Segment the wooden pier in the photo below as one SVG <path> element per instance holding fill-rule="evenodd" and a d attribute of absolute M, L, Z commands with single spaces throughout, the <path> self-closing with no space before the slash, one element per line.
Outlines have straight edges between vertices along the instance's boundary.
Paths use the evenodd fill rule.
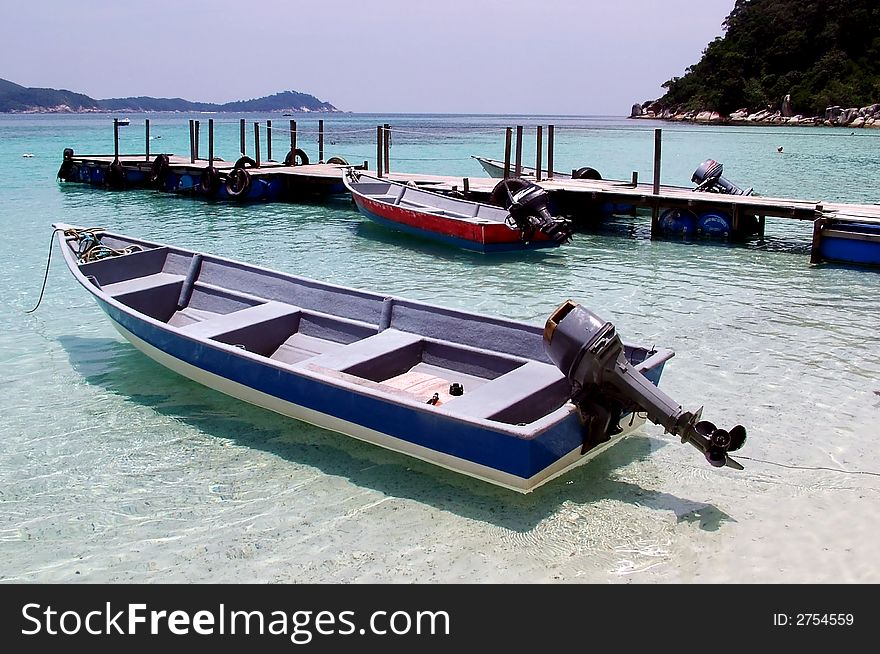
<path fill-rule="evenodd" d="M 880 205 L 854 204 L 709 192 L 660 184 L 660 130 L 655 131 L 655 161 L 653 183 L 639 183 L 637 173 L 629 180 L 604 180 L 563 175 L 552 170 L 554 129 L 551 124 L 547 130 L 547 170 L 542 170 L 541 132 L 534 169 L 522 166 L 522 127 L 516 129 L 516 143 L 512 145 L 511 128 L 506 129 L 504 169 L 509 177 L 523 177 L 539 185 L 550 194 L 560 212 L 578 222 L 600 217 L 604 207 L 630 207 L 633 214 L 650 213 L 652 238 L 662 236 L 661 214 L 676 209 L 695 215 L 720 212 L 730 218 L 729 233 L 724 234 L 733 240 L 744 240 L 754 236 L 763 239 L 766 217 L 813 222 L 812 263 L 827 259 L 824 243 L 829 237 L 869 242 L 880 250 Z M 260 125 L 254 124 L 254 158 L 243 156 L 233 162 L 213 156 L 213 121 L 209 121 L 209 157 L 200 157 L 198 122 L 190 121 L 190 157 L 167 154 L 151 155 L 149 151 L 149 124 L 147 120 L 145 154 L 120 154 L 118 148 L 118 127 L 114 122 L 114 154 L 78 155 L 66 149 L 59 178 L 120 188 L 150 187 L 172 192 L 191 193 L 219 199 L 284 201 L 343 194 L 342 171 L 352 164 L 334 157 L 327 163 L 323 162 L 324 125 L 319 128 L 319 163 L 313 165 L 297 147 L 295 122 L 291 120 L 290 147 L 284 162 L 272 160 L 271 125 L 267 125 L 267 160 L 260 160 Z M 457 177 L 392 171 L 389 159 L 390 124 L 377 126 L 377 173 L 380 177 L 485 202 L 501 179 L 493 177 Z M 241 121 L 241 147 L 244 152 L 245 121 Z M 366 160 L 353 167 L 368 169 Z"/>

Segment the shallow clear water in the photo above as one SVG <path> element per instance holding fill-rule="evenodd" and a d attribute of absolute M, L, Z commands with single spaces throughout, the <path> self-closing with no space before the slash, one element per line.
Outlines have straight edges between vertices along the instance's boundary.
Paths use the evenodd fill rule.
<path fill-rule="evenodd" d="M 575 582 L 880 581 L 874 557 L 880 528 L 878 429 L 880 378 L 879 272 L 809 264 L 810 224 L 768 219 L 767 242 L 737 246 L 649 241 L 647 220 L 620 219 L 600 234 L 579 234 L 572 244 L 551 252 L 481 256 L 395 234 L 363 220 L 348 202 L 237 206 L 141 191 L 115 193 L 54 181 L 64 147 L 92 153 L 113 151 L 111 119 L 101 116 L 0 116 L 0 216 L 6 229 L 2 260 L 0 439 L 0 579 L 10 581 L 570 581 Z M 590 463 L 525 497 L 232 400 L 163 370 L 124 342 L 55 257 L 41 308 L 27 315 L 39 295 L 52 221 L 102 227 L 338 283 L 541 324 L 554 307 L 571 296 L 615 324 L 626 340 L 674 348 L 660 385 L 668 394 L 722 426 L 742 423 L 750 430 L 741 472 L 711 469 L 697 452 L 649 426 Z M 811 128 L 705 128 L 607 118 L 365 115 L 326 115 L 326 154 L 374 164 L 376 123 L 393 124 L 392 166 L 399 170 L 477 176 L 483 173 L 469 155 L 502 156 L 503 126 L 555 123 L 557 171 L 592 165 L 607 178 L 652 178 L 653 127 L 663 127 L 663 182 L 688 186 L 693 169 L 706 158 L 718 158 L 730 180 L 769 195 L 828 201 L 880 202 L 879 132 Z M 153 115 L 151 151 L 188 152 L 187 115 Z M 238 158 L 238 117 L 216 117 L 217 155 Z M 273 119 L 275 159 L 287 153 L 286 117 L 248 115 L 248 150 L 255 120 Z M 142 116 L 132 116 L 132 125 L 121 129 L 122 152 L 143 151 Z M 299 143 L 316 160 L 317 118 L 298 115 Z M 527 138 L 524 161 L 533 161 L 534 139 Z M 207 147 L 207 116 L 202 115 L 202 153 Z"/>

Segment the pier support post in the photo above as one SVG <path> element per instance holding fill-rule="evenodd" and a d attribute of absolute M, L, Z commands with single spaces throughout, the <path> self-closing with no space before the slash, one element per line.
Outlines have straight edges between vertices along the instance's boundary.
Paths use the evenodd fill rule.
<path fill-rule="evenodd" d="M 240 119 L 240 155 L 243 156 L 246 154 L 246 132 L 245 119 Z"/>
<path fill-rule="evenodd" d="M 822 239 L 822 232 L 826 222 L 826 219 L 819 217 L 814 220 L 813 227 L 813 234 L 811 248 L 811 253 L 810 264 L 817 264 L 821 262 L 822 258 L 820 252 L 820 247 Z"/>
<path fill-rule="evenodd" d="M 267 120 L 267 125 L 266 129 L 267 137 L 267 161 L 272 161 L 272 124 L 271 120 Z"/>
<path fill-rule="evenodd" d="M 632 175 L 632 181 L 631 183 L 633 188 L 637 188 L 638 184 L 638 172 L 633 170 Z"/>
<path fill-rule="evenodd" d="M 114 133 L 114 163 L 118 163 L 119 157 L 119 128 L 118 119 L 114 117 L 113 121 Z"/>
<path fill-rule="evenodd" d="M 553 170 L 554 162 L 554 154 L 555 126 L 551 124 L 547 127 L 547 180 L 553 180 L 554 176 Z"/>
<path fill-rule="evenodd" d="M 381 179 L 383 176 L 383 172 L 384 168 L 383 163 L 383 128 L 381 125 L 376 127 L 377 131 L 377 176 Z"/>
<path fill-rule="evenodd" d="M 758 230 L 759 242 L 763 244 L 765 236 L 765 232 L 766 216 L 762 214 L 758 216 Z"/>
<path fill-rule="evenodd" d="M 150 120 L 145 118 L 145 161 L 149 162 L 150 158 Z"/>
<path fill-rule="evenodd" d="M 465 177 L 464 179 L 463 177 L 463 192 L 466 199 L 469 195 L 470 191 L 469 182 L 469 178 Z"/>
<path fill-rule="evenodd" d="M 652 203 L 651 236 L 651 240 L 660 237 L 660 228 L 659 221 L 660 207 L 658 199 L 653 199 Z"/>
<path fill-rule="evenodd" d="M 390 124 L 385 123 L 383 131 L 384 132 L 383 143 L 383 148 L 384 156 L 383 160 L 384 164 L 384 171 L 386 175 L 390 173 L 390 152 L 391 130 Z"/>
<path fill-rule="evenodd" d="M 194 135 L 194 142 L 195 160 L 198 160 L 200 157 L 200 121 L 196 119 L 195 124 Z"/>
<path fill-rule="evenodd" d="M 659 127 L 654 132 L 654 152 L 653 175 L 653 195 L 659 195 L 660 190 L 661 168 L 661 153 L 662 131 Z"/>
<path fill-rule="evenodd" d="M 254 122 L 255 155 L 254 157 L 255 163 L 255 167 L 259 168 L 261 164 L 260 147 L 260 143 L 259 122 Z"/>
<path fill-rule="evenodd" d="M 319 155 L 319 163 L 324 163 L 324 123 L 323 119 L 319 119 L 318 141 Z"/>
<path fill-rule="evenodd" d="M 213 119 L 208 119 L 208 152 L 209 168 L 213 168 L 214 152 L 214 123 Z"/>
<path fill-rule="evenodd" d="M 512 128 L 508 126 L 505 130 L 504 164 L 503 178 L 507 180 L 510 176 L 511 152 L 512 132 Z"/>
<path fill-rule="evenodd" d="M 536 172 L 536 181 L 540 182 L 541 180 L 543 144 L 543 128 L 539 124 L 536 131 L 536 164 L 535 168 Z"/>
<path fill-rule="evenodd" d="M 522 146 L 523 126 L 517 126 L 516 129 L 515 158 L 514 177 L 520 177 L 522 172 Z"/>
<path fill-rule="evenodd" d="M 194 133 L 195 130 L 194 125 L 194 120 L 190 118 L 189 123 L 190 149 L 190 159 L 191 163 L 195 163 L 195 156 Z"/>
<path fill-rule="evenodd" d="M 296 120 L 289 120 L 290 134 L 290 151 L 293 158 L 293 162 L 295 162 L 295 152 L 297 147 Z"/>

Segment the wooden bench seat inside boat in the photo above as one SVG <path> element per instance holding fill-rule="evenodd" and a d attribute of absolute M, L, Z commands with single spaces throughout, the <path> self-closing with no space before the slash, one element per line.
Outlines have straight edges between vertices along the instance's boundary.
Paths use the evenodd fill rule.
<path fill-rule="evenodd" d="M 180 326 L 181 331 L 194 338 L 214 338 L 223 334 L 234 332 L 243 328 L 268 322 L 279 318 L 296 316 L 301 312 L 300 308 L 284 303 L 270 301 L 226 314 L 212 314 L 197 322 L 193 322 Z"/>
<path fill-rule="evenodd" d="M 460 396 L 451 398 L 446 402 L 445 407 L 451 411 L 472 417 L 499 420 L 510 422 L 529 422 L 546 411 L 562 405 L 567 398 L 570 391 L 568 382 L 556 366 L 534 361 L 530 361 Z"/>
<path fill-rule="evenodd" d="M 184 283 L 184 275 L 160 272 L 150 275 L 103 285 L 101 290 L 114 297 L 118 297 L 140 292 Z"/>
<path fill-rule="evenodd" d="M 309 367 L 338 371 L 379 381 L 393 375 L 384 371 L 409 368 L 395 359 L 410 361 L 421 347 L 423 336 L 393 329 L 387 329 L 376 334 L 312 358 L 308 360 Z"/>
<path fill-rule="evenodd" d="M 474 218 L 474 215 L 467 215 L 438 207 L 434 207 L 418 202 L 403 198 L 397 203 L 405 208 L 410 207 L 419 211 L 436 215 L 447 216 L 462 219 L 470 219 Z M 474 213 L 475 214 L 479 207 L 476 205 Z"/>

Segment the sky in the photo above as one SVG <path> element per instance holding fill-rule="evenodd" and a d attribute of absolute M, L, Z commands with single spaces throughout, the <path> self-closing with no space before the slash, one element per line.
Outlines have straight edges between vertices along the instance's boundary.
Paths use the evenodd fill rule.
<path fill-rule="evenodd" d="M 345 111 L 369 113 L 480 113 L 602 115 L 628 115 L 633 104 L 662 96 L 661 84 L 698 61 L 705 46 L 723 32 L 722 23 L 736 0 L 445 0 L 434 2 L 411 0 L 237 0 L 149 0 L 30 0 L 5 8 L 0 26 L 0 77 L 28 87 L 64 88 L 100 99 L 141 95 L 220 103 L 264 96 L 289 89 L 309 93 Z"/>

